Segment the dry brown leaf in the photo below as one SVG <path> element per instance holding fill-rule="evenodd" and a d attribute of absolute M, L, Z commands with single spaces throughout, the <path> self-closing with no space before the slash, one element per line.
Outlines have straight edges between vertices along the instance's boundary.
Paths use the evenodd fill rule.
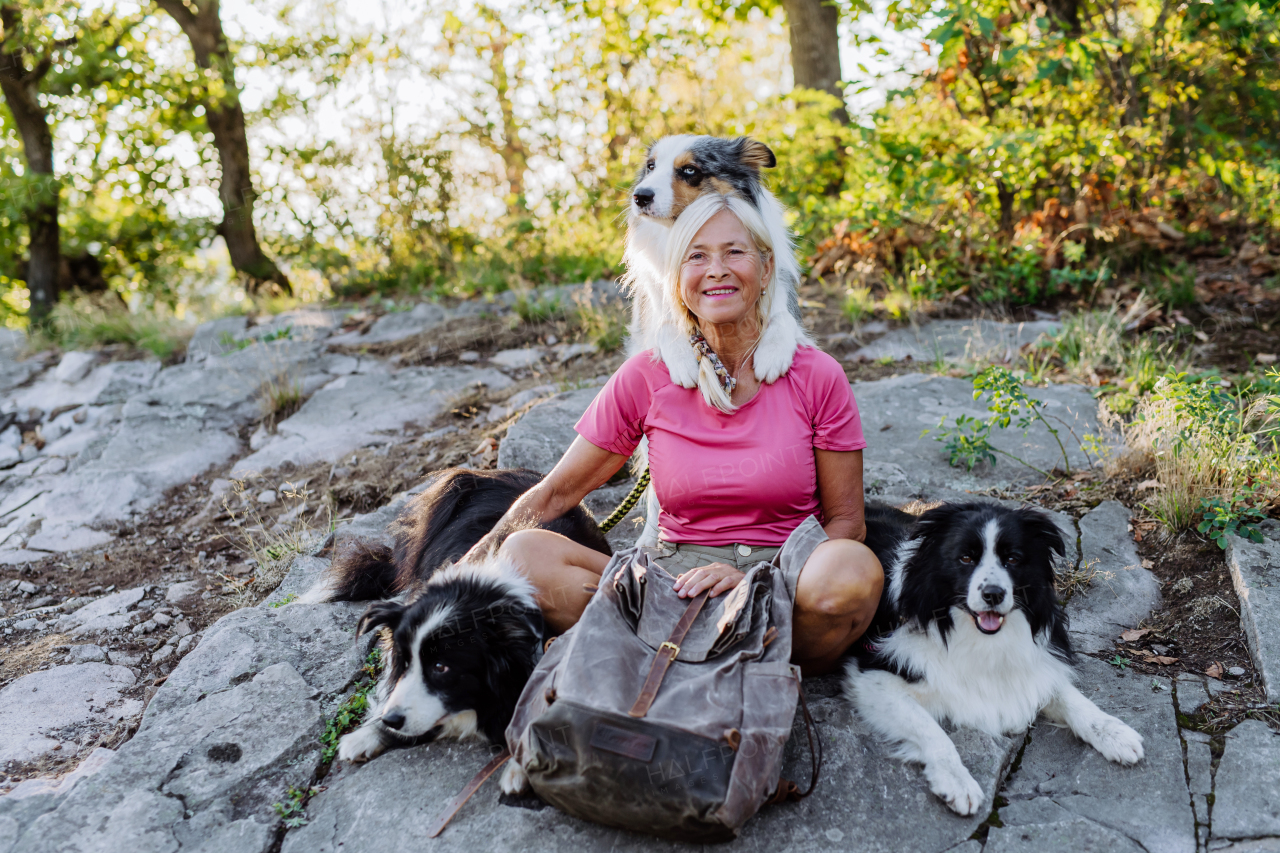
<path fill-rule="evenodd" d="M 1178 661 L 1178 658 L 1174 657 L 1162 656 L 1157 655 L 1146 659 L 1147 662 L 1157 665 L 1164 666 L 1172 665 Z"/>
<path fill-rule="evenodd" d="M 1153 629 L 1132 629 L 1124 632 L 1120 635 L 1120 639 L 1125 642 L 1134 642 L 1151 633 Z"/>
<path fill-rule="evenodd" d="M 1161 489 L 1165 487 L 1158 480 L 1152 479 L 1148 479 L 1138 484 L 1133 488 L 1137 491 L 1141 491 L 1147 489 Z"/>
<path fill-rule="evenodd" d="M 1205 670 L 1205 674 L 1216 679 L 1221 679 L 1224 669 L 1221 663 L 1215 662 Z"/>
<path fill-rule="evenodd" d="M 1142 568 L 1147 569 L 1152 569 L 1154 566 L 1154 562 L 1148 558 L 1141 558 L 1141 564 Z"/>

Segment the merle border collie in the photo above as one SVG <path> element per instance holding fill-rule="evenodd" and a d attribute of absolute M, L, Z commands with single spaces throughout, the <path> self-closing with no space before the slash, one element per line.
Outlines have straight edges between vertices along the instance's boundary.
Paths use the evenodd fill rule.
<path fill-rule="evenodd" d="M 676 314 L 662 281 L 662 259 L 671 224 L 691 202 L 704 193 L 735 194 L 760 211 L 774 245 L 776 295 L 772 302 L 768 326 L 754 354 L 754 367 L 758 380 L 771 384 L 789 369 L 797 346 L 813 343 L 799 321 L 798 285 L 801 273 L 792 248 L 793 241 L 784 219 L 784 208 L 763 184 L 761 170 L 776 166 L 776 157 L 764 143 L 745 137 L 729 139 L 709 136 L 681 135 L 660 139 L 651 146 L 632 188 L 622 283 L 633 295 L 629 350 L 631 354 L 654 348 L 667 367 L 673 382 L 687 388 L 696 388 L 699 373 L 696 354 L 674 321 Z"/>
<path fill-rule="evenodd" d="M 955 813 L 973 815 L 983 803 L 984 792 L 963 764 L 953 743 L 938 723 L 942 720 L 999 735 L 1025 730 L 1040 713 L 1065 726 L 1109 760 L 1130 765 L 1143 758 L 1142 736 L 1123 722 L 1103 712 L 1073 685 L 1074 656 L 1067 629 L 1067 618 L 1055 596 L 1052 555 L 1065 553 L 1061 534 L 1049 515 L 1032 508 L 1009 509 L 995 504 L 965 503 L 938 506 L 917 517 L 887 506 L 867 506 L 868 545 L 880 557 L 886 573 L 885 591 L 873 626 L 846 668 L 845 691 L 858 714 L 877 735 L 894 745 L 897 759 L 922 763 L 929 786 Z"/>
<path fill-rule="evenodd" d="M 526 469 L 487 471 L 452 469 L 441 472 L 428 489 L 411 500 L 393 524 L 394 548 L 351 544 L 338 554 L 318 586 L 304 597 L 308 601 L 390 599 L 372 603 L 357 624 L 357 637 L 375 629 L 381 633 L 383 672 L 374 691 L 365 724 L 340 740 L 338 758 L 350 761 L 365 761 L 392 747 L 413 745 L 443 737 L 481 737 L 500 745 L 522 689 L 542 653 L 546 631 L 532 585 L 514 567 L 490 553 L 477 561 L 452 565 L 493 528 L 518 497 L 541 480 L 543 475 Z M 589 512 L 581 505 L 543 527 L 607 555 L 612 551 Z"/>

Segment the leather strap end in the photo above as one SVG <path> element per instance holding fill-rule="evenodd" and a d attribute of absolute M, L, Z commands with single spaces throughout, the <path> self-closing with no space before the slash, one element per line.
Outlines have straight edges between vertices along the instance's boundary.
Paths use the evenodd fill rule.
<path fill-rule="evenodd" d="M 510 752 L 505 750 L 496 756 L 478 772 L 464 788 L 454 798 L 439 815 L 428 831 L 428 837 L 435 838 L 441 834 L 451 820 L 456 814 L 493 773 L 497 771 L 511 756 Z"/>

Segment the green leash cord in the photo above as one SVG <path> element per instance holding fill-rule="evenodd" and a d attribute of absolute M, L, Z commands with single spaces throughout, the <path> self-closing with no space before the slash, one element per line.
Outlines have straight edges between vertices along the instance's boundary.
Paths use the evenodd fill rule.
<path fill-rule="evenodd" d="M 650 472 L 647 465 L 633 489 L 606 520 L 600 524 L 600 530 L 606 533 L 618 524 L 635 506 L 650 482 Z"/>

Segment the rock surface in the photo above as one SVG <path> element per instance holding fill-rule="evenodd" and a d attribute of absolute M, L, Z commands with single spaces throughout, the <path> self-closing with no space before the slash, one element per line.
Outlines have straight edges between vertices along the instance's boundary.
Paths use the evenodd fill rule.
<path fill-rule="evenodd" d="M 11 761 L 33 761 L 59 747 L 63 738 L 78 738 L 77 726 L 134 716 L 141 708 L 141 702 L 123 699 L 122 692 L 135 684 L 136 677 L 129 669 L 104 663 L 80 663 L 31 673 L 16 680 L 0 691 L 0 763 Z"/>
<path fill-rule="evenodd" d="M 1137 626 L 1140 620 L 1159 606 L 1161 600 L 1159 584 L 1152 572 L 1143 567 L 1130 531 L 1130 511 L 1118 502 L 1105 500 L 1079 520 L 1082 557 L 1080 571 L 1091 578 L 1086 589 L 1072 597 L 1067 606 L 1073 643 L 1078 650 L 1089 653 L 1111 648 L 1121 631 Z"/>
<path fill-rule="evenodd" d="M 1264 542 L 1260 544 L 1233 536 L 1229 540 L 1227 559 L 1240 604 L 1240 613 L 1251 655 L 1263 682 L 1268 701 L 1274 703 L 1280 702 L 1280 524 L 1270 521 L 1263 524 Z"/>
<path fill-rule="evenodd" d="M 1101 708 L 1136 729 L 1144 738 L 1145 759 L 1130 768 L 1109 762 L 1067 730 L 1039 721 L 1032 731 L 1019 768 L 1006 785 L 1004 795 L 1011 803 L 1030 802 L 1039 806 L 1048 803 L 1134 841 L 1149 853 L 1193 853 L 1196 849 L 1195 819 L 1189 802 L 1181 742 L 1168 681 L 1118 670 L 1092 658 L 1083 658 L 1079 670 L 1079 685 L 1083 694 Z M 1012 811 L 1006 824 L 1029 812 L 1024 809 Z M 1038 814 L 1033 823 L 1045 823 Z"/>
<path fill-rule="evenodd" d="M 1059 322 L 1039 321 L 1014 324 L 988 320 L 938 320 L 916 327 L 907 327 L 888 332 L 873 342 L 856 350 L 851 357 L 872 360 L 884 358 L 900 361 L 909 357 L 914 361 L 930 363 L 937 361 L 950 362 L 988 360 L 1010 362 L 1023 345 L 1035 342 L 1043 335 L 1051 335 L 1060 328 Z"/>
<path fill-rule="evenodd" d="M 1260 720 L 1245 720 L 1226 735 L 1224 752 L 1215 777 L 1215 800 L 1212 811 L 1213 835 L 1220 838 L 1246 839 L 1280 835 L 1280 736 Z"/>

